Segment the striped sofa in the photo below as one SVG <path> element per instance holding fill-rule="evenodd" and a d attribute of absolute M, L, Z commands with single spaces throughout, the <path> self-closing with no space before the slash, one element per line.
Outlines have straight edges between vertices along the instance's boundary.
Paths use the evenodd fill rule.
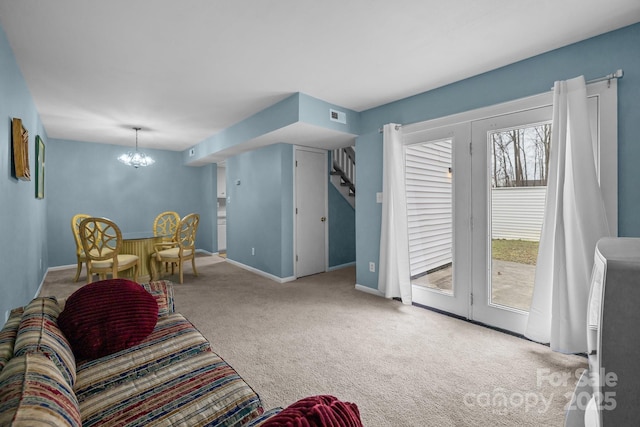
<path fill-rule="evenodd" d="M 172 282 L 158 281 L 143 285 L 159 302 L 159 316 L 154 331 L 138 345 L 91 361 L 76 361 L 67 339 L 58 326 L 57 319 L 63 307 L 54 297 L 35 298 L 25 307 L 14 309 L 0 334 L 0 425 L 31 426 L 37 425 L 78 426 L 240 426 L 259 424 L 278 410 L 264 411 L 259 397 L 231 366 L 213 352 L 208 341 L 186 318 L 174 310 Z"/>

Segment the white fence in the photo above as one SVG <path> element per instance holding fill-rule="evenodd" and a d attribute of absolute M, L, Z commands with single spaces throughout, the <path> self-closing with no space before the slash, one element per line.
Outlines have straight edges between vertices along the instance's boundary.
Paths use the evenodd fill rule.
<path fill-rule="evenodd" d="M 539 241 L 542 226 L 547 186 L 537 186 L 535 187 L 519 187 L 497 188 L 492 189 L 492 239 L 518 239 L 534 241 Z"/>

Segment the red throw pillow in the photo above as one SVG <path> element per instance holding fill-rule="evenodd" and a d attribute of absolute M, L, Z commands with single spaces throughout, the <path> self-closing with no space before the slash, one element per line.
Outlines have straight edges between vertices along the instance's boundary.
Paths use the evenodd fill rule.
<path fill-rule="evenodd" d="M 298 401 L 283 410 L 260 425 L 262 427 L 363 427 L 360 417 L 359 411 L 356 404 L 347 402 L 340 401 L 335 397 L 328 395 L 320 395 L 305 398 Z"/>
<path fill-rule="evenodd" d="M 81 360 L 91 360 L 117 352 L 138 344 L 146 338 L 154 329 L 158 318 L 158 305 L 153 296 L 137 283 L 126 279 L 112 279 L 92 283 L 81 287 L 67 299 L 64 310 L 59 314 L 58 323 L 60 328 L 66 336 L 76 357 Z"/>

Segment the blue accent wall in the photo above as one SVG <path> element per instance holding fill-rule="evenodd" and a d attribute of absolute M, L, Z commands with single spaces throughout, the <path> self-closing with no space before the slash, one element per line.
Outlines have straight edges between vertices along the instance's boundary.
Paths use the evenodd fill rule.
<path fill-rule="evenodd" d="M 227 179 L 227 258 L 280 278 L 287 278 L 293 276 L 293 146 L 288 144 L 276 144 L 241 154 L 227 159 L 226 173 Z"/>
<path fill-rule="evenodd" d="M 194 155 L 190 157 L 188 149 L 183 154 L 185 165 L 211 156 L 220 156 L 221 160 L 225 158 L 224 151 L 231 148 L 236 148 L 249 140 L 297 122 L 299 118 L 299 93 L 295 93 L 281 101 L 225 129 L 218 133 L 211 136 L 193 147 Z"/>
<path fill-rule="evenodd" d="M 298 93 L 299 109 L 299 121 L 325 128 L 356 135 L 360 132 L 360 114 L 352 110 L 347 109 L 310 96 L 303 93 Z M 330 109 L 336 110 L 345 114 L 345 124 L 336 121 L 330 120 Z"/>
<path fill-rule="evenodd" d="M 242 151 L 248 151 L 255 148 L 250 145 L 250 140 L 279 129 L 301 122 L 355 136 L 359 133 L 360 125 L 360 113 L 327 102 L 298 92 L 271 106 L 209 137 L 192 148 L 193 156 L 188 149 L 183 154 L 184 164 L 195 164 L 207 161 L 218 161 Z M 331 108 L 345 113 L 346 124 L 341 123 L 330 120 L 329 113 Z"/>
<path fill-rule="evenodd" d="M 47 147 L 47 218 L 49 266 L 76 264 L 75 245 L 71 230 L 70 221 L 73 215 L 80 213 L 111 218 L 124 233 L 142 233 L 151 231 L 155 217 L 163 211 L 172 210 L 178 212 L 181 217 L 192 212 L 198 213 L 200 217 L 196 248 L 212 252 L 217 251 L 216 165 L 212 164 L 201 167 L 182 166 L 182 152 L 146 149 L 145 153 L 151 155 L 157 163 L 149 167 L 136 169 L 118 162 L 117 157 L 129 148 L 114 145 L 51 139 Z"/>
<path fill-rule="evenodd" d="M 44 277 L 48 263 L 46 216 L 48 199 L 35 199 L 35 136 L 40 135 L 45 145 L 49 150 L 49 142 L 38 112 L 9 44 L 4 31 L 0 28 L 0 233 L 2 244 L 0 248 L 0 269 L 2 276 L 0 283 L 0 324 L 3 324 L 8 310 L 24 304 L 34 297 Z M 21 181 L 12 176 L 12 166 L 11 123 L 13 118 L 21 118 L 23 126 L 29 133 L 29 163 L 31 174 L 31 181 Z M 45 191 L 48 192 L 49 180 L 45 185 Z"/>
<path fill-rule="evenodd" d="M 328 212 L 329 256 L 328 265 L 330 268 L 352 263 L 356 261 L 355 232 L 355 210 L 330 181 L 328 184 Z"/>
<path fill-rule="evenodd" d="M 379 263 L 379 256 L 381 220 L 381 204 L 376 202 L 376 193 L 382 191 L 382 175 L 383 157 L 382 134 L 376 131 L 361 136 L 356 139 L 356 150 L 357 156 L 356 179 L 357 186 L 356 195 L 355 229 L 356 251 L 356 283 L 373 288 L 377 288 L 378 278 L 377 272 L 369 272 L 369 262 L 374 262 L 378 267 Z"/>
<path fill-rule="evenodd" d="M 387 123 L 408 124 L 445 116 L 549 91 L 555 81 L 584 75 L 587 80 L 604 76 L 622 68 L 625 76 L 618 81 L 618 196 L 619 212 L 618 223 L 620 236 L 640 236 L 640 193 L 637 189 L 640 178 L 640 169 L 637 165 L 640 159 L 640 23 L 533 57 L 496 70 L 427 92 L 362 112 L 361 121 L 362 136 L 358 138 L 356 143 L 358 159 L 357 178 L 358 187 L 356 225 L 357 283 L 372 288 L 377 288 L 377 273 L 368 273 L 368 263 L 379 258 L 381 204 L 375 204 L 375 193 L 382 190 L 382 137 L 375 135 L 378 129 Z"/>

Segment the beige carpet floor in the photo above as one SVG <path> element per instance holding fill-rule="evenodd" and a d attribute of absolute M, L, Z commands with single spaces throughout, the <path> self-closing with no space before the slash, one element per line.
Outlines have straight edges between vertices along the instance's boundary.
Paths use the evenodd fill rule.
<path fill-rule="evenodd" d="M 369 427 L 386 426 L 562 426 L 568 396 L 576 383 L 576 374 L 586 367 L 585 358 L 555 353 L 542 345 L 418 307 L 409 306 L 355 290 L 355 269 L 347 268 L 280 284 L 237 267 L 216 256 L 198 257 L 199 278 L 193 276 L 190 267 L 186 267 L 185 284 L 179 285 L 175 276 L 167 278 L 175 281 L 176 309 L 187 317 L 210 341 L 214 350 L 238 371 L 262 398 L 265 408 L 288 405 L 308 395 L 329 394 L 358 405 L 364 425 Z M 67 297 L 82 284 L 72 282 L 74 269 L 48 272 L 41 294 Z"/>

